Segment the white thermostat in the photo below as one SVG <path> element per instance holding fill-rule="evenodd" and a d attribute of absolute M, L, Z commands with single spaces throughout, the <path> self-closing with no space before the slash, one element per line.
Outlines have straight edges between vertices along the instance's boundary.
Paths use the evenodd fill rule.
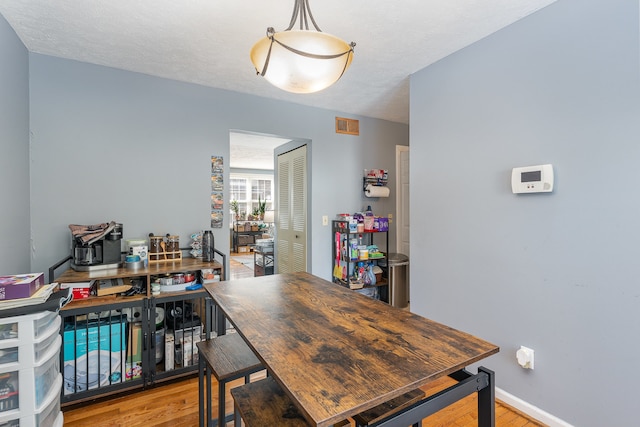
<path fill-rule="evenodd" d="M 552 192 L 554 184 L 554 176 L 553 169 L 551 164 L 513 168 L 511 179 L 512 191 L 514 194 L 525 193 Z"/>

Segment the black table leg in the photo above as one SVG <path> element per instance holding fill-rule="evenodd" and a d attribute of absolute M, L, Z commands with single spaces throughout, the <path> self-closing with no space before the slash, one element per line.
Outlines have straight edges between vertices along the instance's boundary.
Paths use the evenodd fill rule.
<path fill-rule="evenodd" d="M 478 391 L 478 427 L 495 427 L 495 373 L 487 368 L 479 367 L 478 371 L 486 373 L 489 379 L 489 385 Z"/>

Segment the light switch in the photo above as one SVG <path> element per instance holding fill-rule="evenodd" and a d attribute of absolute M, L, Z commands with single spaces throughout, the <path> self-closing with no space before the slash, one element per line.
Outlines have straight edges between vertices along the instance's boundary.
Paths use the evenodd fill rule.
<path fill-rule="evenodd" d="M 324 215 L 323 217 L 322 215 L 322 224 L 323 226 L 327 226 L 328 224 L 328 216 Z"/>

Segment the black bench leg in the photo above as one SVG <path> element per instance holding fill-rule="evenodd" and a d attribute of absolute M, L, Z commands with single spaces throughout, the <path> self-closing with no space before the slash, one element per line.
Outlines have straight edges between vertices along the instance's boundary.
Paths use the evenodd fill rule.
<path fill-rule="evenodd" d="M 225 394 L 226 390 L 225 386 L 225 382 L 219 381 L 219 387 L 218 394 L 219 392 L 218 403 L 218 427 L 224 427 L 226 423 L 225 399 Z"/>
<path fill-rule="evenodd" d="M 204 427 L 204 369 L 204 361 L 201 357 L 199 360 L 199 427 Z"/>
<path fill-rule="evenodd" d="M 234 403 L 234 427 L 240 427 L 242 426 L 242 422 L 240 414 Z"/>

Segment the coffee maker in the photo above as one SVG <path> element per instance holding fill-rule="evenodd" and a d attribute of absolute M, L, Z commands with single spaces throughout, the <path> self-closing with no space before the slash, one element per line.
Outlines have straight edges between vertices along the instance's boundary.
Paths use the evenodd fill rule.
<path fill-rule="evenodd" d="M 84 226 L 70 225 L 72 236 L 71 255 L 72 259 L 71 266 L 75 271 L 89 271 L 118 268 L 121 263 L 121 243 L 123 235 L 123 229 L 122 224 L 111 223 L 100 224 L 92 226 Z"/>

